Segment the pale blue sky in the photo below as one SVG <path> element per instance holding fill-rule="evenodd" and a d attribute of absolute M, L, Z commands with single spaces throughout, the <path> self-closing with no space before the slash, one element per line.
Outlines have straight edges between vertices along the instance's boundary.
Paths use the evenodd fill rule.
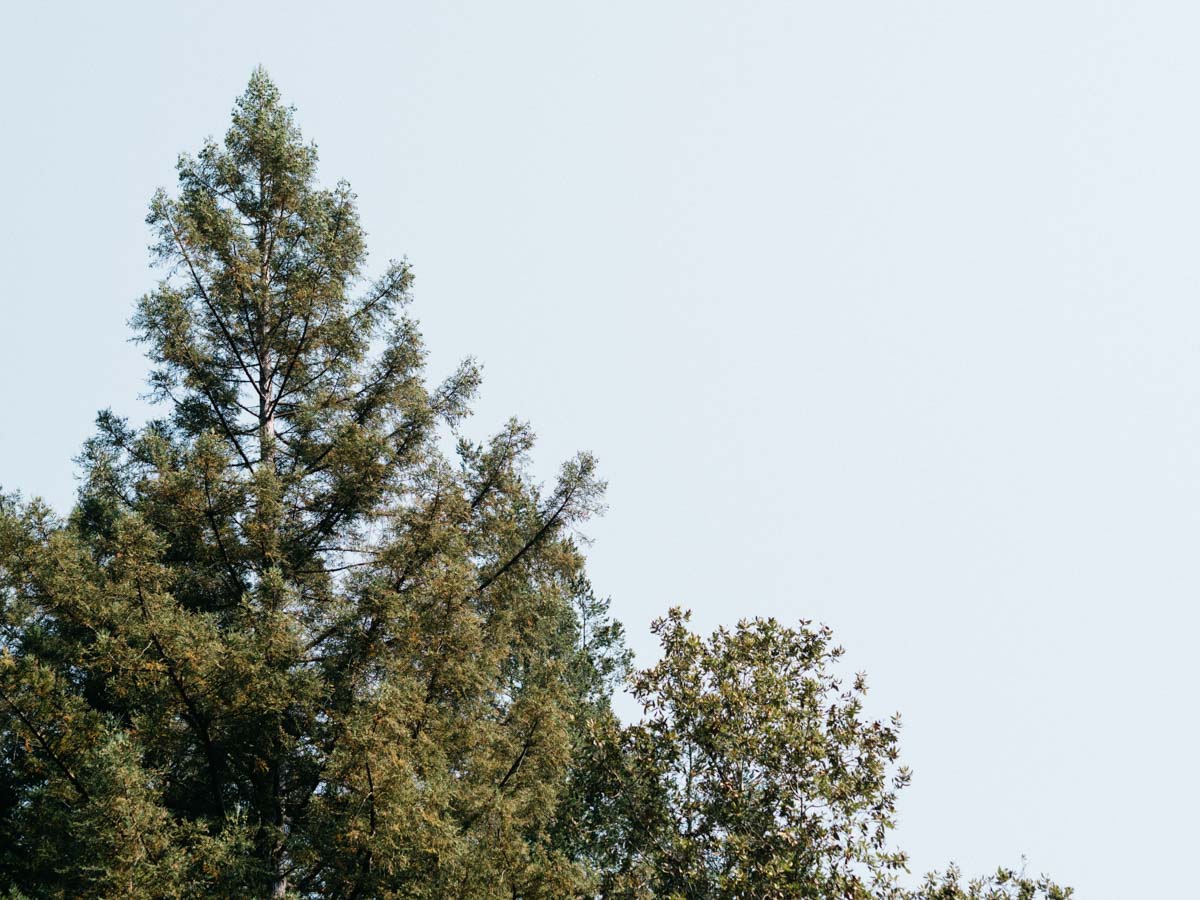
<path fill-rule="evenodd" d="M 647 623 L 670 604 L 691 606 L 704 629 L 754 613 L 827 621 L 848 649 L 848 666 L 870 672 L 875 713 L 904 713 L 904 753 L 917 778 L 901 800 L 899 838 L 921 870 L 955 860 L 971 871 L 1020 860 L 1078 886 L 1081 900 L 1182 896 L 1195 885 L 1197 627 L 1200 623 L 1200 116 L 1200 8 L 1185 2 L 558 3 L 8 4 L 0 20 L 1 169 L 7 181 L 0 236 L 0 482 L 67 508 L 73 489 L 71 461 L 101 406 L 140 418 L 145 365 L 125 326 L 135 298 L 152 285 L 143 215 L 153 189 L 172 183 L 176 155 L 225 130 L 230 106 L 257 62 L 267 66 L 321 150 L 325 179 L 348 178 L 358 192 L 375 263 L 408 254 L 435 376 L 469 353 L 485 363 L 485 389 L 470 433 L 491 433 L 511 413 L 531 420 L 542 439 L 536 458 L 546 475 L 577 448 L 595 451 L 610 482 L 609 515 L 590 527 L 593 582 L 613 603 L 643 661 L 653 656 Z"/>

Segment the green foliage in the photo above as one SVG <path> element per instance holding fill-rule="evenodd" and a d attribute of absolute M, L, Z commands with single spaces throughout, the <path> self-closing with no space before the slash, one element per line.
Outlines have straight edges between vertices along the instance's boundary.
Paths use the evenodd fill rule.
<path fill-rule="evenodd" d="M 664 651 L 659 663 L 632 676 L 631 689 L 645 710 L 641 722 L 622 729 L 601 722 L 591 732 L 588 800 L 594 819 L 586 833 L 601 896 L 616 898 L 843 898 L 850 900 L 1063 900 L 1071 893 L 1046 879 L 1032 880 L 1001 869 L 994 877 L 963 884 L 956 869 L 928 876 L 920 889 L 905 888 L 906 855 L 889 847 L 898 791 L 909 783 L 910 773 L 898 763 L 898 717 L 886 723 L 863 717 L 866 678 L 859 673 L 845 686 L 835 670 L 843 651 L 832 644 L 830 631 L 804 622 L 792 629 L 772 619 L 745 620 L 731 630 L 720 628 L 707 640 L 687 629 L 688 615 L 675 608 L 653 625 Z"/>
<path fill-rule="evenodd" d="M 1057 885 L 1044 876 L 1031 878 L 1008 869 L 999 869 L 992 877 L 975 879 L 963 884 L 959 871 L 952 867 L 945 874 L 936 873 L 929 875 L 921 888 L 907 895 L 912 900 L 1067 900 L 1072 894 L 1071 890 Z"/>
<path fill-rule="evenodd" d="M 685 614 L 675 610 L 653 626 L 664 647 L 663 660 L 634 679 L 633 687 L 648 716 L 631 742 L 636 764 L 650 769 L 666 800 L 665 830 L 647 843 L 657 851 L 647 859 L 655 894 L 695 898 L 757 895 L 783 897 L 863 897 L 905 864 L 904 855 L 886 850 L 887 831 L 893 826 L 895 791 L 908 782 L 906 769 L 891 770 L 897 758 L 897 728 L 861 719 L 861 698 L 867 688 L 861 675 L 846 691 L 830 668 L 842 652 L 831 644 L 828 629 L 786 628 L 773 620 L 744 621 L 733 632 L 721 629 L 707 642 L 687 630 Z M 758 885 L 770 885 L 769 894 L 757 894 Z"/>
<path fill-rule="evenodd" d="M 459 421 L 479 379 L 469 361 L 435 390 L 424 385 L 424 351 L 413 322 L 402 316 L 412 278 L 406 263 L 394 263 L 374 283 L 362 284 L 364 245 L 351 190 L 315 186 L 316 149 L 304 143 L 272 83 L 258 71 L 237 106 L 226 140 L 179 162 L 179 196 L 155 195 L 149 218 L 167 278 L 139 303 L 133 324 L 156 366 L 150 384 L 169 415 L 137 431 L 106 412 L 81 458 L 84 479 L 77 508 L 67 522 L 9 500 L 3 518 L 3 697 L 5 878 L 32 896 L 305 895 L 338 896 L 563 895 L 580 884 L 584 871 L 545 840 L 577 742 L 577 721 L 607 709 L 607 685 L 623 657 L 617 632 L 588 590 L 570 528 L 598 509 L 602 487 L 586 454 L 565 464 L 557 483 L 542 491 L 526 474 L 531 431 L 514 422 L 484 446 L 461 442 L 454 462 L 437 451 L 437 430 Z"/>
<path fill-rule="evenodd" d="M 304 141 L 266 73 L 255 72 L 224 139 L 178 161 L 178 194 L 156 194 L 148 218 L 164 280 L 138 303 L 133 325 L 154 366 L 150 384 L 165 416 L 136 429 L 106 411 L 82 453 L 79 500 L 67 519 L 14 496 L 0 498 L 0 887 L 13 897 L 764 897 L 1063 898 L 1067 892 L 1006 873 L 962 887 L 954 869 L 908 894 L 896 885 L 906 859 L 885 841 L 907 773 L 896 764 L 897 726 L 863 719 L 861 678 L 843 688 L 828 631 L 754 620 L 701 641 L 677 610 L 656 625 L 665 655 L 655 667 L 633 675 L 621 629 L 588 583 L 573 529 L 599 510 L 604 487 L 588 454 L 568 461 L 547 488 L 529 477 L 532 431 L 515 421 L 482 445 L 462 439 L 448 455 L 438 441 L 466 415 L 479 378 L 470 360 L 435 388 L 427 385 L 420 334 L 405 313 L 413 276 L 403 260 L 365 282 L 365 242 L 349 186 L 318 187 L 315 148 Z M 610 710 L 610 696 L 624 683 L 646 707 L 644 721 L 624 727 Z"/>

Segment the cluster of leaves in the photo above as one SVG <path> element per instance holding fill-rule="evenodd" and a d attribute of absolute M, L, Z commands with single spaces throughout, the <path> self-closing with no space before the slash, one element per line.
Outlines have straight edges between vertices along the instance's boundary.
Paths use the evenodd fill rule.
<path fill-rule="evenodd" d="M 426 385 L 421 337 L 405 313 L 412 276 L 401 261 L 367 284 L 363 235 L 349 186 L 317 187 L 315 147 L 304 142 L 272 82 L 259 70 L 238 102 L 226 139 L 179 161 L 179 196 L 156 195 L 149 217 L 166 278 L 139 303 L 133 325 L 154 364 L 151 389 L 168 414 L 138 430 L 106 412 L 80 458 L 83 476 L 77 507 L 63 520 L 40 504 L 0 498 L 0 887 L 19 897 L 770 897 L 1062 899 L 1068 892 L 1006 872 L 964 886 L 953 869 L 910 892 L 898 885 L 907 860 L 886 842 L 907 772 L 897 765 L 897 726 L 862 717 L 863 678 L 844 688 L 833 665 L 840 654 L 826 630 L 756 620 L 701 640 L 676 610 L 655 625 L 665 651 L 657 666 L 633 674 L 621 629 L 588 583 L 574 528 L 600 509 L 603 485 L 588 454 L 568 461 L 548 488 L 529 476 L 530 429 L 515 421 L 481 445 L 461 438 L 451 455 L 438 442 L 466 413 L 480 378 L 470 360 L 434 389 Z M 646 709 L 642 722 L 623 727 L 609 700 L 626 683 Z"/>

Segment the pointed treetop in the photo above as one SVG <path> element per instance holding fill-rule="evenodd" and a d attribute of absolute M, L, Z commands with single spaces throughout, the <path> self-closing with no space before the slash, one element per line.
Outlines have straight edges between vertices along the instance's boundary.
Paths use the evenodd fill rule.
<path fill-rule="evenodd" d="M 236 101 L 231 124 L 225 139 L 226 149 L 239 164 L 257 163 L 265 170 L 293 170 L 297 176 L 312 177 L 317 157 L 315 145 L 304 143 L 301 132 L 295 124 L 293 107 L 283 104 L 281 92 L 261 65 L 254 69 L 244 92 Z"/>

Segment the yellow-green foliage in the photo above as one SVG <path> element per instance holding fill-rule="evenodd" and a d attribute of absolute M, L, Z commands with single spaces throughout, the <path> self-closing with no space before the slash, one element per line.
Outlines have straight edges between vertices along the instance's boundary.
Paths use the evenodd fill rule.
<path fill-rule="evenodd" d="M 365 282 L 363 233 L 349 186 L 318 187 L 315 148 L 304 141 L 273 83 L 258 70 L 236 106 L 227 136 L 178 161 L 179 190 L 155 195 L 148 218 L 164 280 L 139 301 L 132 325 L 154 366 L 150 384 L 163 416 L 138 429 L 105 412 L 84 449 L 78 504 L 64 520 L 39 504 L 0 495 L 0 891 L 26 898 L 307 897 L 357 898 L 782 897 L 1060 898 L 1057 888 L 1007 875 L 963 888 L 953 870 L 910 895 L 895 886 L 905 858 L 885 843 L 904 771 L 896 768 L 896 727 L 862 719 L 859 683 L 842 691 L 827 632 L 753 621 L 701 641 L 675 612 L 658 625 L 665 658 L 631 681 L 647 717 L 623 728 L 608 703 L 630 668 L 620 629 L 588 584 L 572 529 L 599 509 L 603 490 L 590 455 L 570 459 L 547 489 L 527 475 L 532 432 L 515 421 L 483 445 L 461 440 L 451 455 L 438 448 L 466 413 L 479 377 L 469 360 L 440 385 L 428 386 L 418 329 L 404 314 L 413 277 L 404 261 Z"/>

